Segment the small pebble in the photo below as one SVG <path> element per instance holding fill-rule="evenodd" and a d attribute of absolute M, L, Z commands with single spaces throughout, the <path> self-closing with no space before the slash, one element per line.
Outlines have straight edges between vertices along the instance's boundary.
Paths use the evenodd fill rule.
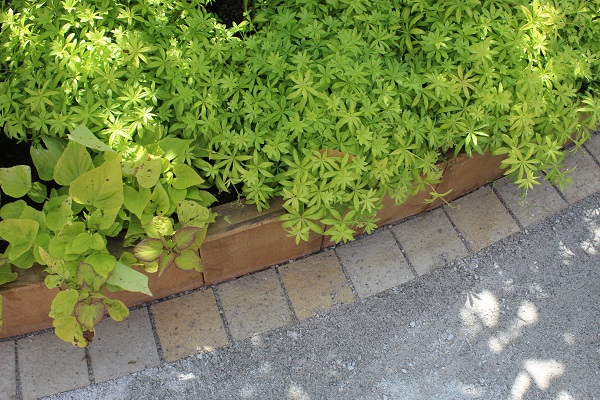
<path fill-rule="evenodd" d="M 401 372 L 405 374 L 408 372 L 406 369 L 402 369 Z"/>
<path fill-rule="evenodd" d="M 416 322 L 415 321 L 411 321 L 409 325 L 411 327 L 409 328 L 414 328 L 416 326 Z"/>

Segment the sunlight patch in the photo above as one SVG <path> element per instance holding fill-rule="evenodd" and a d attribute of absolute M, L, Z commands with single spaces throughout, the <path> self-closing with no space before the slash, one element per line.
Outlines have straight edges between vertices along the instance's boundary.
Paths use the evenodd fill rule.
<path fill-rule="evenodd" d="M 530 375 L 534 380 L 537 386 L 544 391 L 550 387 L 551 381 L 554 378 L 561 376 L 564 372 L 564 367 L 561 363 L 554 360 L 527 360 L 525 363 L 525 368 Z"/>
<path fill-rule="evenodd" d="M 289 399 L 298 400 L 310 400 L 310 398 L 308 395 L 302 388 L 295 384 L 292 384 L 288 391 L 288 397 Z"/>
<path fill-rule="evenodd" d="M 561 241 L 559 241 L 559 254 L 563 259 L 563 264 L 568 266 L 568 265 L 572 265 L 571 260 L 575 255 L 572 250 L 571 250 Z"/>
<path fill-rule="evenodd" d="M 568 345 L 572 345 L 575 344 L 575 335 L 567 332 L 563 334 L 563 339 Z"/>
<path fill-rule="evenodd" d="M 565 391 L 561 391 L 558 395 L 556 399 L 557 400 L 574 400 L 574 397 L 569 394 L 569 393 Z"/>
<path fill-rule="evenodd" d="M 184 381 L 191 380 L 197 377 L 192 373 L 188 373 L 186 374 L 179 374 L 177 377 L 178 380 L 180 381 Z"/>
<path fill-rule="evenodd" d="M 496 326 L 499 321 L 500 313 L 500 305 L 495 295 L 486 289 L 479 294 L 475 294 L 470 297 L 460 311 L 460 316 L 468 335 L 472 337 L 476 336 L 482 327 L 482 323 L 486 327 L 490 328 Z"/>
<path fill-rule="evenodd" d="M 511 342 L 521 336 L 523 329 L 528 326 L 537 323 L 539 319 L 537 308 L 534 303 L 527 301 L 521 303 L 515 319 L 509 328 L 499 333 L 495 336 L 490 338 L 488 344 L 489 348 L 495 353 L 498 354 Z"/>

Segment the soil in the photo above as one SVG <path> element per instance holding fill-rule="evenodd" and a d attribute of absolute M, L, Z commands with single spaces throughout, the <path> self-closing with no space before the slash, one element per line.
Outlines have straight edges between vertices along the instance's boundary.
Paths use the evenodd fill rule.
<path fill-rule="evenodd" d="M 243 0 L 215 0 L 210 4 L 205 7 L 208 11 L 217 15 L 218 17 L 228 28 L 232 26 L 234 22 L 237 24 L 241 23 L 244 19 L 244 4 Z"/>

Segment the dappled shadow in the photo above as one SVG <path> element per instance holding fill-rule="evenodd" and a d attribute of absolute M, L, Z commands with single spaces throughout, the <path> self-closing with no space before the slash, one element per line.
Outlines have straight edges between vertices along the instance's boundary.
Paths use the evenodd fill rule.
<path fill-rule="evenodd" d="M 495 366 L 497 371 L 487 370 L 488 374 L 507 373 L 513 377 L 498 398 L 522 399 L 529 398 L 549 398 L 563 400 L 588 396 L 592 393 L 600 393 L 600 384 L 597 379 L 598 357 L 597 332 L 600 321 L 598 310 L 598 291 L 597 274 L 589 273 L 600 266 L 600 204 L 586 209 L 581 216 L 568 215 L 572 220 L 564 222 L 568 226 L 577 226 L 580 231 L 570 237 L 568 229 L 565 235 L 558 235 L 549 241 L 552 245 L 537 249 L 526 255 L 524 261 L 511 265 L 515 260 L 505 258 L 504 263 L 494 263 L 495 278 L 488 282 L 484 281 L 477 290 L 469 290 L 459 313 L 463 336 L 488 359 L 486 364 Z M 471 388 L 465 387 L 463 391 L 465 398 L 481 398 Z M 555 228 L 545 234 L 556 232 Z"/>

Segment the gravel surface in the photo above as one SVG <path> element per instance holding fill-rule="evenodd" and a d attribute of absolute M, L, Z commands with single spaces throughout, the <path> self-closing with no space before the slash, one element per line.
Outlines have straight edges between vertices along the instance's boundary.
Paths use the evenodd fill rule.
<path fill-rule="evenodd" d="M 191 398 L 224 399 L 437 399 L 599 399 L 600 392 L 600 194 L 596 194 L 556 215 L 477 253 L 401 286 L 353 304 L 341 306 L 323 315 L 207 353 L 193 356 L 125 377 L 50 397 L 54 399 L 170 399 Z"/>

